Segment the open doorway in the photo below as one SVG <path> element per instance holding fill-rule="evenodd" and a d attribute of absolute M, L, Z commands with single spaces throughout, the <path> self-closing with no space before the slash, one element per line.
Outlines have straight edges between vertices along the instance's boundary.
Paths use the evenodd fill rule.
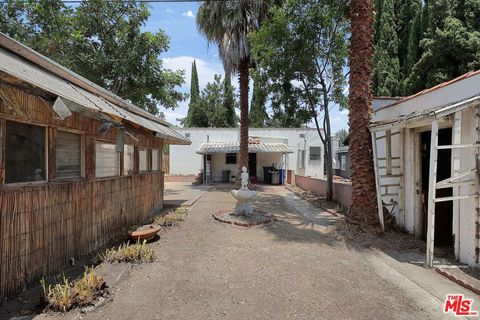
<path fill-rule="evenodd" d="M 257 154 L 255 153 L 249 153 L 249 164 L 248 162 L 249 170 L 249 175 L 251 179 L 256 179 L 257 174 L 256 169 L 257 171 Z"/>
<path fill-rule="evenodd" d="M 435 226 L 434 241 L 435 249 L 441 255 L 448 255 L 453 254 L 454 239 L 452 234 L 453 218 L 453 205 L 452 201 L 447 201 L 443 202 L 437 202 L 435 206 Z M 421 181 L 422 203 L 422 240 L 426 240 L 428 221 L 427 208 L 428 210 L 428 196 L 429 178 L 431 135 L 431 131 L 421 132 Z M 437 182 L 451 177 L 451 171 L 452 149 L 443 149 L 438 151 L 437 164 Z M 452 128 L 439 129 L 438 136 L 438 145 L 450 145 L 452 142 Z M 436 197 L 443 197 L 452 196 L 453 191 L 452 188 L 446 188 L 436 190 Z"/>

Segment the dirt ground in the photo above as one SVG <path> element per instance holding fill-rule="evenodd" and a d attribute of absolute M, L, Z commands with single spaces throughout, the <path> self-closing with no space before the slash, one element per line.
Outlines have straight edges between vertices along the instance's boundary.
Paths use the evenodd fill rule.
<path fill-rule="evenodd" d="M 355 246 L 353 242 L 344 240 L 336 231 L 334 226 L 324 226 L 313 224 L 290 208 L 281 195 L 271 191 L 258 193 L 255 206 L 262 210 L 275 213 L 277 221 L 266 226 L 247 228 L 224 224 L 213 219 L 212 214 L 216 211 L 234 206 L 234 200 L 225 189 L 212 189 L 204 194 L 192 208 L 184 223 L 161 234 L 161 240 L 151 244 L 156 254 L 156 262 L 135 266 L 128 277 L 112 292 L 113 301 L 91 313 L 79 314 L 78 310 L 64 315 L 52 314 L 42 315 L 34 319 L 254 319 L 437 319 L 434 313 L 420 305 L 417 297 L 381 277 L 371 263 L 371 251 Z"/>

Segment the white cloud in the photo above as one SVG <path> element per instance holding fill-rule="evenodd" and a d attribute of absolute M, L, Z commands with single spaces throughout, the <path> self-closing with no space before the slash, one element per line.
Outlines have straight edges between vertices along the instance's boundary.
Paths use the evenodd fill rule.
<path fill-rule="evenodd" d="M 175 12 L 171 9 L 167 9 L 165 10 L 166 12 L 172 14 L 170 13 L 174 13 Z"/>
<path fill-rule="evenodd" d="M 178 119 L 181 119 L 185 117 L 187 113 L 188 109 L 188 108 L 185 104 L 185 102 L 183 102 L 174 110 L 173 111 L 169 109 L 167 110 L 163 110 L 163 112 L 165 116 L 165 120 L 173 124 L 178 124 Z"/>
<path fill-rule="evenodd" d="M 182 13 L 182 16 L 185 16 L 190 18 L 194 18 L 194 15 L 192 11 L 190 10 L 187 11 Z"/>

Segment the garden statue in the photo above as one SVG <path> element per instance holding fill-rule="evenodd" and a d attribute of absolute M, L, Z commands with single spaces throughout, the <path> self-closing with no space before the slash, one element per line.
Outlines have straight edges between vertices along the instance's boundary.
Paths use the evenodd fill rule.
<path fill-rule="evenodd" d="M 241 179 L 241 189 L 247 189 L 248 191 L 249 176 L 249 172 L 248 174 L 247 169 L 244 165 L 242 168 Z"/>
<path fill-rule="evenodd" d="M 249 175 L 246 167 L 242 167 L 242 172 L 240 176 L 241 180 L 241 190 L 232 190 L 231 192 L 232 196 L 236 198 L 237 202 L 234 214 L 237 215 L 253 215 L 253 209 L 252 205 L 251 200 L 256 194 L 256 192 L 248 189 Z"/>

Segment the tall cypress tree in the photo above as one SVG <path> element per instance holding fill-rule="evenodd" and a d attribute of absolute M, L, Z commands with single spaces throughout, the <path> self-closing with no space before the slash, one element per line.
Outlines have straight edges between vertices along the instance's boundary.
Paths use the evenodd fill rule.
<path fill-rule="evenodd" d="M 235 111 L 235 102 L 233 90 L 233 86 L 231 84 L 231 77 L 228 73 L 227 75 L 226 73 L 224 81 L 223 104 L 224 108 L 226 111 L 226 117 L 227 125 L 230 127 L 237 127 L 237 117 Z"/>
<path fill-rule="evenodd" d="M 417 15 L 418 11 L 421 7 L 421 0 L 402 0 L 400 1 L 395 1 L 399 3 L 398 4 L 395 13 L 397 22 L 396 27 L 398 39 L 398 52 L 399 62 L 402 70 L 407 59 L 410 34 L 414 24 L 414 21 Z"/>
<path fill-rule="evenodd" d="M 265 126 L 268 119 L 268 117 L 265 106 L 266 102 L 266 97 L 265 93 L 260 84 L 259 80 L 256 80 L 254 83 L 253 93 L 252 98 L 249 115 L 249 122 L 251 127 L 256 127 L 260 128 Z"/>
<path fill-rule="evenodd" d="M 202 127 L 207 126 L 208 122 L 206 118 L 206 113 L 205 104 L 200 97 L 200 93 L 198 75 L 195 59 L 192 64 L 191 76 L 190 99 L 188 113 L 183 125 L 186 127 Z"/>
<path fill-rule="evenodd" d="M 407 93 L 413 93 L 449 80 L 469 71 L 480 69 L 480 34 L 479 25 L 480 7 L 477 0 L 430 0 L 427 7 L 428 21 L 424 37 L 420 42 L 422 53 L 406 82 Z"/>
<path fill-rule="evenodd" d="M 417 1 L 416 14 L 410 29 L 408 41 L 407 52 L 406 58 L 402 67 L 402 77 L 403 81 L 402 86 L 402 95 L 407 95 L 411 93 L 406 89 L 407 85 L 406 82 L 414 66 L 417 62 L 421 54 L 420 43 L 421 38 L 422 40 L 422 18 L 423 14 L 421 1 Z"/>
<path fill-rule="evenodd" d="M 396 24 L 395 14 L 394 10 L 395 6 L 394 0 L 383 0 L 381 8 L 381 16 L 378 27 L 378 41 L 375 50 L 373 76 L 373 94 L 379 96 L 396 96 L 399 92 L 399 87 L 400 65 L 398 55 L 398 39 L 395 26 Z"/>
<path fill-rule="evenodd" d="M 196 65 L 196 61 L 194 60 L 192 64 L 191 75 L 191 79 L 190 98 L 190 102 L 195 101 L 199 98 L 200 98 L 200 94 L 199 85 L 198 74 Z"/>
<path fill-rule="evenodd" d="M 374 31 L 374 42 L 375 44 L 378 43 L 379 33 L 381 17 L 381 9 L 383 1 L 384 0 L 374 0 L 374 27 L 373 25 Z"/>

